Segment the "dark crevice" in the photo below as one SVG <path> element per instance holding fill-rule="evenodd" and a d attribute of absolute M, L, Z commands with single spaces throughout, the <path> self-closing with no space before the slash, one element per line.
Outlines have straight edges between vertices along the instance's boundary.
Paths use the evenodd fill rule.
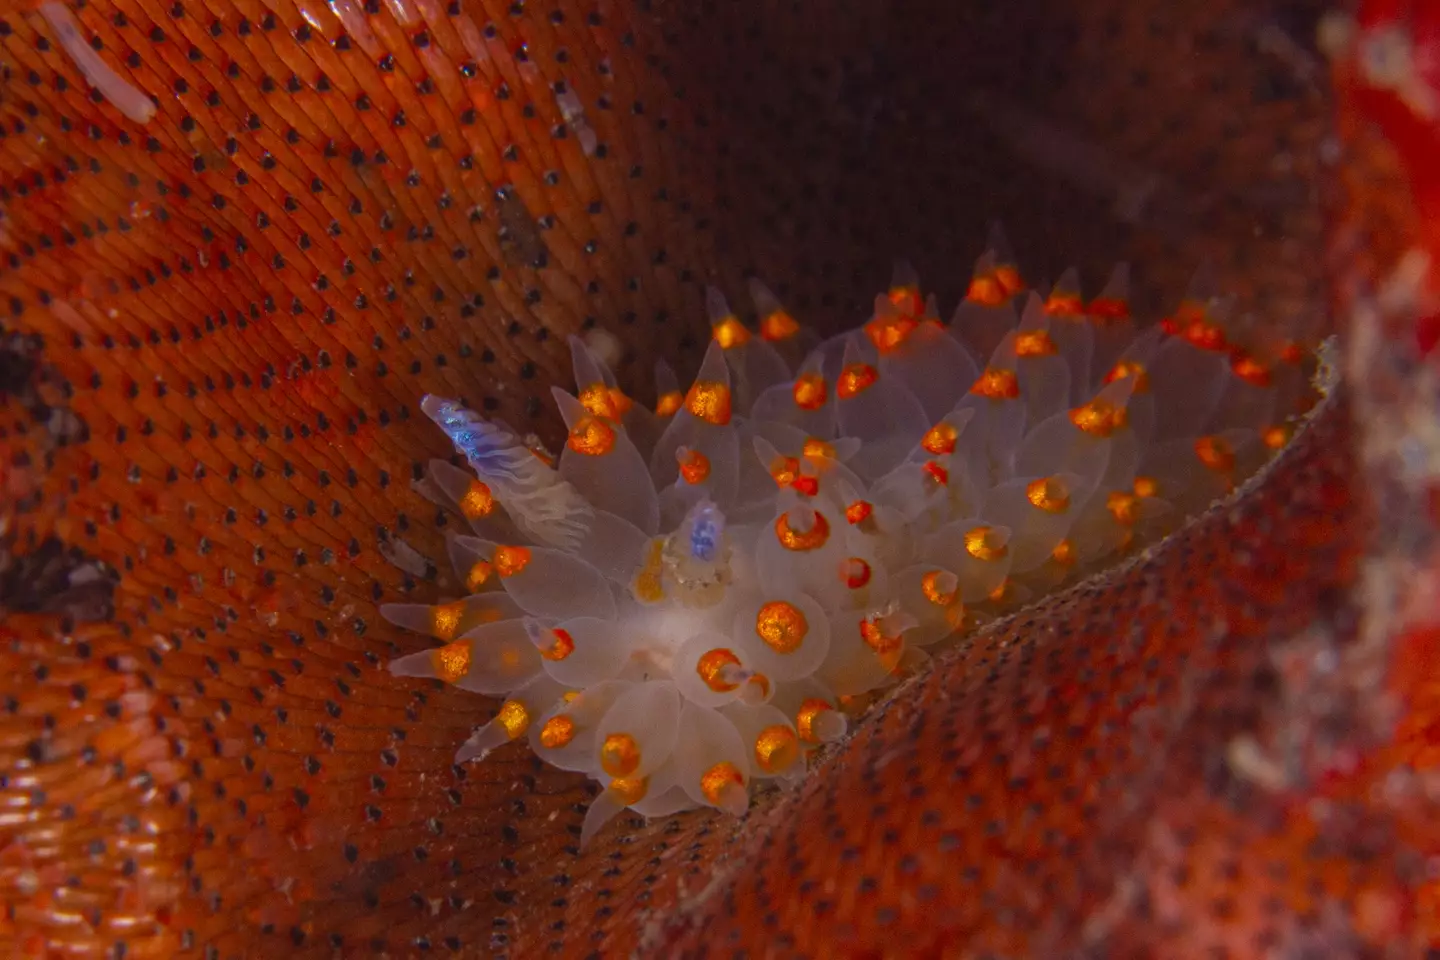
<path fill-rule="evenodd" d="M 66 545 L 56 538 L 49 538 L 27 553 L 17 553 L 13 542 L 0 542 L 0 621 L 9 613 L 42 613 L 66 616 L 80 622 L 108 620 L 114 614 L 114 591 L 119 579 L 118 573 L 106 563 L 92 558 L 76 547 Z"/>

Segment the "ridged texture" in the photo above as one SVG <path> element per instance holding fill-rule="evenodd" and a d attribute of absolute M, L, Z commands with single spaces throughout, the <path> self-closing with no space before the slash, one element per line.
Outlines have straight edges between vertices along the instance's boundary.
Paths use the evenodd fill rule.
<path fill-rule="evenodd" d="M 1351 638 L 1324 628 L 1359 557 L 1357 506 L 1343 484 L 1349 470 L 1344 403 L 1333 405 L 1257 484 L 1250 503 L 1216 511 L 1115 575 L 1037 606 L 981 635 L 878 707 L 850 744 L 797 793 L 776 803 L 747 828 L 740 850 L 720 857 L 718 890 L 701 894 L 647 942 L 661 955 L 725 956 L 763 931 L 776 956 L 823 956 L 829 944 L 850 955 L 930 955 L 949 944 L 999 956 L 1056 956 L 1075 949 L 1107 957 L 1301 950 L 1312 936 L 1342 947 L 1328 916 L 1365 897 L 1402 899 L 1391 859 L 1358 866 L 1366 840 L 1360 829 L 1329 831 L 1332 846 L 1308 850 L 1302 836 L 1316 828 L 1305 813 L 1280 832 L 1290 798 L 1239 758 L 1263 751 L 1251 733 L 1285 711 L 1254 701 L 1256 690 L 1287 691 L 1277 652 L 1297 659 L 1341 653 Z M 622 938 L 635 922 L 621 909 L 611 928 Z M 615 891 L 618 904 L 634 903 L 636 885 Z M 1183 923 L 1192 910 L 1207 917 L 1203 927 Z M 1349 929 L 1355 944 L 1378 931 Z M 684 833 L 665 841 L 684 850 Z M 1307 902 L 1303 920 L 1290 904 Z"/>
<path fill-rule="evenodd" d="M 1315 8 L 1201 4 L 1041 4 L 1024 17 L 1005 7 L 862 4 L 833 17 L 786 5 L 463 4 L 487 56 L 472 54 L 444 6 L 334 4 L 364 21 L 375 46 L 338 50 L 341 25 L 328 4 L 232 4 L 121 2 L 71 9 L 109 67 L 163 102 L 143 129 L 88 97 L 80 71 L 29 6 L 0 13 L 3 292 L 9 330 L 44 343 L 5 342 L 3 448 L 10 552 L 49 572 L 38 597 L 2 584 L 11 613 L 0 627 L 0 944 L 27 954 L 52 948 L 135 956 L 451 951 L 469 955 L 618 952 L 640 934 L 662 956 L 757 883 L 792 931 L 740 928 L 752 953 L 830 935 L 829 953 L 858 952 L 891 908 L 907 930 L 927 887 L 886 851 L 887 832 L 925 827 L 924 808 L 903 796 L 908 763 L 874 761 L 885 809 L 847 795 L 838 825 L 803 819 L 843 783 L 842 763 L 732 836 L 693 813 L 574 858 L 587 789 L 510 747 L 463 771 L 450 764 L 487 701 L 458 691 L 400 687 L 382 666 L 415 642 L 377 620 L 376 602 L 436 599 L 436 589 L 392 564 L 443 555 L 434 507 L 408 489 L 416 467 L 448 451 L 412 407 L 422 393 L 444 391 L 556 438 L 541 394 L 566 378 L 563 339 L 593 317 L 635 353 L 616 372 L 641 385 L 655 353 L 693 370 L 703 283 L 737 297 L 744 274 L 763 273 L 796 312 L 864 310 L 896 255 L 959 285 L 990 219 L 1003 218 L 1028 267 L 1053 276 L 1075 256 L 1091 283 L 1117 258 L 1143 265 L 1140 309 L 1179 291 L 1204 254 L 1217 261 L 1218 283 L 1289 334 L 1303 334 L 1326 290 L 1316 193 L 1327 86 L 1307 42 Z M 1405 951 L 1437 927 L 1416 854 L 1436 850 L 1426 767 L 1433 768 L 1433 633 L 1412 631 L 1397 672 L 1402 738 L 1348 709 L 1316 718 L 1310 692 L 1343 691 L 1372 712 L 1387 672 L 1294 670 L 1282 686 L 1255 686 L 1251 651 L 1190 680 L 1189 660 L 1115 664 L 1151 699 L 1192 688 L 1211 695 L 1193 716 L 1232 702 L 1260 752 L 1322 742 L 1321 764 L 1302 757 L 1274 816 L 1256 823 L 1211 814 L 1225 784 L 1168 757 L 1134 728 L 1101 728 L 1103 748 L 1057 787 L 1134 799 L 1090 872 L 1007 829 L 1024 805 L 1017 792 L 945 793 L 941 817 L 965 831 L 916 857 L 973 849 L 999 909 L 949 927 L 949 950 L 988 941 L 1018 954 L 1091 932 L 1108 956 L 1224 937 L 1243 954 L 1270 925 L 1216 897 L 1235 851 L 1359 881 L 1257 897 L 1248 858 L 1240 904 L 1304 919 L 1319 948 Z M 1275 544 L 1286 508 L 1398 476 L 1394 460 L 1375 459 L 1360 485 L 1346 467 L 1341 407 L 1292 466 L 1304 489 L 1260 487 L 1239 513 Z M 1173 618 L 1177 647 L 1232 650 L 1203 629 L 1222 618 L 1253 638 L 1281 629 L 1251 622 L 1239 588 L 1194 568 L 1127 572 L 1164 586 L 1146 603 L 1211 615 Z M 997 769 L 1023 755 L 980 731 L 1034 729 L 1018 714 L 975 728 L 907 688 L 852 750 L 943 723 Z M 1373 174 L 1402 167 L 1373 148 L 1353 171 L 1352 237 L 1416 235 L 1413 198 Z M 797 862 L 832 866 L 834 913 L 813 919 L 824 892 L 766 881 L 768 865 L 719 854 L 759 848 L 775 829 L 796 830 Z M 1405 377 L 1356 382 L 1366 437 L 1395 422 L 1414 435 L 1434 412 L 1396 417 Z M 1423 563 L 1432 522 L 1424 483 L 1409 481 L 1380 526 L 1418 531 L 1393 582 Z M 1175 186 L 1162 217 L 1095 171 L 1086 144 Z M 1345 568 L 1295 559 L 1265 580 L 1274 595 L 1342 581 Z M 1341 242 L 1338 277 L 1376 279 L 1392 269 L 1396 249 Z M 1326 522 L 1288 531 L 1338 559 L 1350 555 L 1363 531 Z M 1100 678 L 1082 674 L 1044 696 L 1124 711 Z M 1010 134 L 976 115 L 971 90 L 1010 91 Z M 115 568 L 114 612 L 64 593 L 106 573 Z M 1197 729 L 1188 756 L 1226 757 L 1235 729 Z M 1051 903 L 1052 925 L 1019 928 L 1003 910 Z M 560 78 L 578 96 L 596 147 L 554 95 Z M 1425 170 L 1426 140 L 1391 133 L 1410 169 Z M 1383 662 L 1399 627 L 1378 619 L 1365 649 Z M 1350 630 L 1340 600 L 1324 608 L 1322 645 Z M 1070 135 L 1057 171 L 1031 134 Z M 1387 857 L 1397 865 L 1394 893 L 1362 882 Z M 1225 547 L 1223 514 L 1183 543 Z M 1341 800 L 1335 820 L 1306 820 L 1316 797 Z M 961 897 L 964 874 L 935 880 L 944 897 Z M 894 872 L 883 886 L 866 879 L 878 857 Z M 632 906 L 646 911 L 644 931 L 618 923 Z M 1429 613 L 1422 593 L 1403 614 L 1416 625 Z M 1389 329 L 1415 331 L 1408 303 Z M 1362 96 L 1354 117 L 1383 112 Z"/>

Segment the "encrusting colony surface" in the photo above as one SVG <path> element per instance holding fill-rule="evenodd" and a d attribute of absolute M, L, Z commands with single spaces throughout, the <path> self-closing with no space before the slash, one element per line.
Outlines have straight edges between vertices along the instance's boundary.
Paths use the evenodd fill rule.
<path fill-rule="evenodd" d="M 653 412 L 626 397 L 598 353 L 577 338 L 571 342 L 578 394 L 552 390 L 569 433 L 559 457 L 455 401 L 427 395 L 420 407 L 445 432 L 471 469 L 432 460 L 420 492 L 467 519 L 475 536 L 448 535 L 450 560 L 467 597 L 437 606 L 393 604 L 380 608 L 386 619 L 445 642 L 391 662 L 395 675 L 437 678 L 505 702 L 458 752 L 461 763 L 525 735 L 541 759 L 596 778 L 605 787 L 586 815 L 582 843 L 625 806 L 653 817 L 704 804 L 742 814 L 755 780 L 800 776 L 808 751 L 844 735 L 849 698 L 883 687 L 925 658 L 925 649 L 1156 538 L 1231 489 L 1284 443 L 1309 394 L 1300 349 L 1250 331 L 1202 288 L 1159 324 L 1137 328 L 1128 309 L 1124 268 L 1088 303 L 1069 273 L 1044 296 L 1026 289 L 997 238 L 947 327 L 904 264 L 866 324 L 816 345 L 763 285 L 753 284 L 759 334 L 744 326 L 718 293 L 709 294 L 712 341 L 694 382 L 682 393 L 668 367 L 657 370 L 660 397 Z"/>

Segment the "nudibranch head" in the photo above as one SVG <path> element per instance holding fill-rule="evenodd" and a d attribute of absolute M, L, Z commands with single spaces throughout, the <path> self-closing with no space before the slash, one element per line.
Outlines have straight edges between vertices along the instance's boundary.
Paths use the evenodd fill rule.
<path fill-rule="evenodd" d="M 717 293 L 708 296 L 713 338 L 694 383 L 682 392 L 667 369 L 658 372 L 661 400 L 653 412 L 623 398 L 605 364 L 580 340 L 571 340 L 578 394 L 553 390 L 569 436 L 557 459 L 454 402 L 428 395 L 420 403 L 471 468 L 433 460 L 420 490 L 469 524 L 474 536 L 449 535 L 449 557 L 468 596 L 440 606 L 387 605 L 382 615 L 445 644 L 392 662 L 397 675 L 431 677 L 504 700 L 497 714 L 459 750 L 458 762 L 524 736 L 545 762 L 594 777 L 604 788 L 585 818 L 582 843 L 624 807 L 652 817 L 700 805 L 743 813 L 755 781 L 801 777 L 809 753 L 847 732 L 842 702 L 884 686 L 925 658 L 925 648 L 1075 578 L 1163 533 L 1257 468 L 1308 395 L 1295 350 L 1246 339 L 1217 301 L 1187 302 L 1186 321 L 1139 330 L 1125 307 L 1124 270 L 1087 306 L 1068 274 L 1046 300 L 1025 290 L 1015 269 L 1000 270 L 983 257 L 970 293 L 946 327 L 906 270 L 864 326 L 820 343 L 793 370 L 782 353 L 802 331 L 767 290 L 754 284 L 761 334 L 752 336 Z"/>

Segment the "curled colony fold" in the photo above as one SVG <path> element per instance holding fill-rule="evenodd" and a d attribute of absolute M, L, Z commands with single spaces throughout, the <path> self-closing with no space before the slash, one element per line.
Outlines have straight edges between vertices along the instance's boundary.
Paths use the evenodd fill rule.
<path fill-rule="evenodd" d="M 714 334 L 695 382 L 684 393 L 662 363 L 655 411 L 634 404 L 586 344 L 571 340 L 578 395 L 552 389 L 569 432 L 558 462 L 536 444 L 447 400 L 427 395 L 421 408 L 446 432 L 474 473 L 434 459 L 420 491 L 468 521 L 476 536 L 448 535 L 450 559 L 469 596 L 443 605 L 383 605 L 386 619 L 445 643 L 391 662 L 395 675 L 434 678 L 506 700 L 456 755 L 462 763 L 527 734 L 536 754 L 556 767 L 585 772 L 604 786 L 584 820 L 582 844 L 625 806 L 652 817 L 702 805 L 742 814 L 756 779 L 800 777 L 811 750 L 846 733 L 846 700 L 892 683 L 926 657 L 925 648 L 1009 610 L 1161 535 L 1229 490 L 1287 441 L 1292 419 L 1309 401 L 1302 351 L 1231 318 L 1226 303 L 1198 292 L 1160 324 L 1141 330 L 1129 315 L 1123 266 L 1100 295 L 1085 304 L 1072 270 L 1044 297 L 1025 289 L 1010 258 L 992 251 L 980 259 L 966 297 L 947 328 L 904 266 L 866 324 L 805 350 L 807 334 L 759 283 L 751 288 L 760 319 L 758 336 L 745 327 L 713 290 L 707 298 Z"/>

